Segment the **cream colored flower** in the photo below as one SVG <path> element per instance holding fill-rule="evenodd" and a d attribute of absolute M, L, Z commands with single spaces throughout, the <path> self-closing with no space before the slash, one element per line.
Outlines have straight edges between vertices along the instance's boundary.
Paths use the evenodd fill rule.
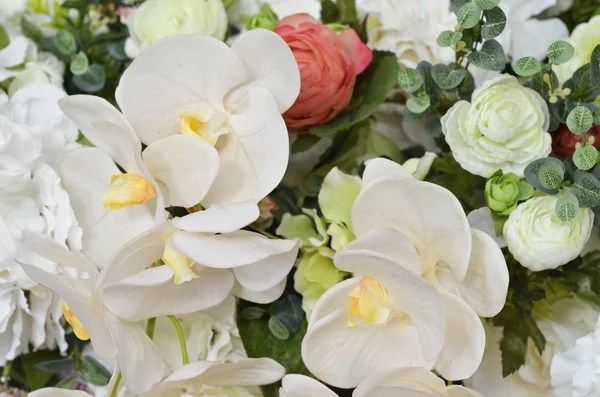
<path fill-rule="evenodd" d="M 562 84 L 572 77 L 575 71 L 584 65 L 590 62 L 592 53 L 595 47 L 600 44 L 600 16 L 594 16 L 589 22 L 578 25 L 573 31 L 570 37 L 567 41 L 571 43 L 575 49 L 575 53 L 572 59 L 566 63 L 553 68 Z"/>
<path fill-rule="evenodd" d="M 532 271 L 538 271 L 555 268 L 565 264 L 579 256 L 590 236 L 593 225 L 594 215 L 590 208 L 580 208 L 576 218 L 568 222 L 563 222 L 557 217 L 555 208 L 558 198 L 554 196 L 545 196 L 531 199 L 519 205 L 511 214 L 504 227 L 504 235 L 508 245 L 508 249 L 521 264 Z"/>
<path fill-rule="evenodd" d="M 474 91 L 471 102 L 459 101 L 450 109 L 442 119 L 442 130 L 455 158 L 466 171 L 488 178 L 499 169 L 506 173 L 512 172 L 521 178 L 526 166 L 532 161 L 549 155 L 551 151 L 551 137 L 547 132 L 550 120 L 548 106 L 541 96 L 534 90 L 521 86 L 515 77 L 508 75 L 502 75 L 485 82 Z"/>

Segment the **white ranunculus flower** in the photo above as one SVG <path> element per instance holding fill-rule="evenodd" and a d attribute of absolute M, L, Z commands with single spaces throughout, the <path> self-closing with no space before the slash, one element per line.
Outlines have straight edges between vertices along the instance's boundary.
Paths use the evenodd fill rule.
<path fill-rule="evenodd" d="M 183 34 L 200 34 L 210 36 L 220 40 L 224 40 L 227 29 L 227 16 L 222 0 L 149 0 L 129 13 L 126 21 L 131 37 L 127 40 L 126 47 L 127 55 L 131 58 L 137 57 L 143 49 L 159 39 L 172 35 Z"/>
<path fill-rule="evenodd" d="M 522 178 L 525 167 L 532 161 L 548 156 L 551 151 L 551 136 L 547 132 L 550 120 L 548 106 L 541 96 L 533 90 L 522 86 L 514 76 L 502 75 L 485 82 L 474 91 L 471 103 L 463 100 L 456 103 L 442 119 L 442 130 L 455 158 L 464 169 L 474 174 L 488 178 L 500 169 L 505 173 L 511 172 Z"/>
<path fill-rule="evenodd" d="M 594 212 L 588 208 L 581 208 L 575 218 L 568 222 L 563 222 L 556 216 L 556 196 L 544 196 L 534 198 L 520 204 L 510 215 L 504 226 L 503 233 L 508 245 L 508 249 L 521 264 L 532 271 L 538 271 L 557 268 L 578 257 L 590 237 L 594 220 Z"/>
<path fill-rule="evenodd" d="M 24 12 L 25 12 L 27 5 L 27 0 L 3 0 L 2 5 L 0 9 L 0 24 L 4 23 L 6 20 Z"/>
<path fill-rule="evenodd" d="M 575 49 L 575 53 L 572 59 L 568 62 L 564 64 L 556 66 L 553 69 L 556 73 L 560 81 L 563 83 L 573 76 L 575 71 L 584 65 L 590 62 L 592 52 L 597 45 L 600 45 L 600 16 L 594 16 L 589 22 L 580 24 L 575 28 L 567 41 L 571 43 Z"/>
<path fill-rule="evenodd" d="M 41 52 L 37 54 L 36 59 L 25 63 L 25 69 L 17 74 L 8 87 L 8 94 L 12 96 L 15 93 L 20 89 L 28 85 L 49 83 L 62 88 L 63 82 L 63 78 L 65 71 L 65 66 L 54 54 L 47 52 Z"/>
<path fill-rule="evenodd" d="M 501 328 L 487 328 L 487 342 L 486 351 L 481 365 L 475 374 L 463 384 L 478 391 L 487 397 L 564 397 L 555 393 L 552 387 L 554 375 L 551 370 L 553 359 L 558 354 L 566 351 L 576 346 L 576 341 L 593 331 L 598 318 L 598 313 L 591 306 L 576 299 L 567 299 L 555 303 L 552 307 L 552 319 L 538 318 L 537 323 L 546 338 L 546 346 L 542 355 L 539 354 L 532 340 L 529 341 L 525 364 L 518 371 L 503 379 L 502 372 L 501 352 L 499 348 L 499 343 L 503 333 Z M 568 394 L 569 397 L 584 396 L 575 394 Z"/>
<path fill-rule="evenodd" d="M 401 65 L 414 68 L 422 61 L 427 61 L 433 64 L 454 62 L 455 53 L 452 49 L 440 47 L 437 43 L 437 38 L 442 31 L 454 29 L 457 23 L 456 16 L 451 12 L 448 0 L 404 0 L 400 2 L 385 0 L 357 0 L 357 9 L 367 17 L 368 46 L 374 50 L 393 52 Z"/>

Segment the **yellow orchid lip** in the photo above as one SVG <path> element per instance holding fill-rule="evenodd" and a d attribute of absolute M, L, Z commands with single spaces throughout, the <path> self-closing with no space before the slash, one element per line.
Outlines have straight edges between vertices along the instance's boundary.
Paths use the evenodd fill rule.
<path fill-rule="evenodd" d="M 357 325 L 354 319 L 359 319 L 369 324 L 376 325 L 383 324 L 387 321 L 391 314 L 391 310 L 388 306 L 388 293 L 385 287 L 379 281 L 365 275 L 347 297 L 348 325 L 356 329 Z"/>
<path fill-rule="evenodd" d="M 195 278 L 199 278 L 200 276 L 193 272 L 192 267 L 195 263 L 175 249 L 172 245 L 169 238 L 163 235 L 162 238 L 165 242 L 165 247 L 162 258 L 163 262 L 171 267 L 174 273 L 174 283 L 177 285 L 190 281 Z"/>
<path fill-rule="evenodd" d="M 228 131 L 224 124 L 225 124 L 225 117 L 217 113 L 210 109 L 204 109 L 204 111 L 190 112 L 184 113 L 180 115 L 180 133 L 198 139 L 202 140 L 214 146 L 215 146 L 220 136 L 228 133 Z"/>
<path fill-rule="evenodd" d="M 108 208 L 116 210 L 129 206 L 137 205 L 145 203 L 155 196 L 155 193 L 151 182 L 142 176 L 131 174 L 118 174 L 111 177 L 109 189 L 103 198 L 103 202 L 104 208 Z"/>
<path fill-rule="evenodd" d="M 83 340 L 81 341 L 86 341 L 90 339 L 90 335 L 80 321 L 74 314 L 70 309 L 67 303 L 64 300 L 62 303 L 62 309 L 63 315 L 68 324 L 72 326 L 74 333 L 78 339 Z"/>

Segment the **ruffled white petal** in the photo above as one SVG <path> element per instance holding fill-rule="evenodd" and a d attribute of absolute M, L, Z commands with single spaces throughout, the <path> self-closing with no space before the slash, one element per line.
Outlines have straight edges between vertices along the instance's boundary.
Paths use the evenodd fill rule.
<path fill-rule="evenodd" d="M 252 201 L 243 201 L 245 202 L 234 203 L 223 205 L 213 205 L 205 210 L 196 212 L 181 218 L 176 218 L 171 221 L 172 225 L 186 232 L 205 233 L 230 233 L 239 230 L 257 220 L 260 215 L 258 205 Z"/>

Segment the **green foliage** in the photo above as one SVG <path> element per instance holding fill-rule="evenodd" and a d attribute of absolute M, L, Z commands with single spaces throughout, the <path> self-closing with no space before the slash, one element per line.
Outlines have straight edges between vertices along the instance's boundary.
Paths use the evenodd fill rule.
<path fill-rule="evenodd" d="M 425 94 L 418 97 L 409 99 L 407 102 L 407 108 L 412 112 L 418 114 L 426 111 L 430 107 L 431 103 L 430 97 Z"/>
<path fill-rule="evenodd" d="M 276 339 L 284 341 L 290 338 L 290 333 L 288 330 L 278 318 L 274 317 L 270 317 L 268 321 L 268 327 L 270 332 Z"/>
<path fill-rule="evenodd" d="M 469 58 L 474 65 L 482 69 L 494 71 L 502 71 L 505 66 L 505 56 L 503 47 L 494 39 L 485 41 L 483 45 L 479 51 L 475 51 L 470 54 Z"/>
<path fill-rule="evenodd" d="M 542 158 L 531 163 L 525 168 L 524 173 L 526 179 L 533 187 L 545 193 L 552 194 L 558 194 L 558 184 L 560 184 L 565 173 L 565 165 L 560 160 L 553 158 Z M 557 185 L 551 188 L 545 186 L 552 186 L 559 178 L 560 180 Z M 544 170 L 542 175 L 542 167 Z M 543 184 L 541 179 L 544 179 Z"/>
<path fill-rule="evenodd" d="M 60 358 L 62 359 L 52 360 L 36 363 L 35 366 L 38 369 L 45 372 L 54 374 L 63 373 L 69 372 L 75 369 L 76 362 L 75 358 Z"/>
<path fill-rule="evenodd" d="M 72 59 L 70 66 L 70 70 L 73 74 L 78 76 L 86 73 L 89 67 L 89 60 L 84 52 L 80 52 Z"/>
<path fill-rule="evenodd" d="M 581 170 L 587 171 L 594 167 L 596 164 L 598 156 L 598 152 L 594 146 L 586 144 L 585 146 L 580 146 L 575 152 L 573 156 L 573 161 L 576 166 Z"/>
<path fill-rule="evenodd" d="M 569 192 L 559 198 L 556 203 L 556 213 L 559 219 L 564 222 L 569 222 L 575 218 L 579 209 L 579 204 L 577 198 L 573 194 Z"/>
<path fill-rule="evenodd" d="M 445 90 L 450 90 L 455 88 L 459 86 L 465 78 L 467 74 L 467 70 L 461 67 L 456 69 L 446 65 L 442 64 L 438 64 L 433 67 L 432 72 L 432 76 L 437 85 L 441 88 Z"/>
<path fill-rule="evenodd" d="M 104 69 L 101 65 L 97 64 L 91 64 L 84 74 L 78 75 L 73 76 L 73 82 L 77 88 L 84 92 L 89 93 L 95 93 L 103 89 L 105 85 L 106 81 L 106 75 Z"/>
<path fill-rule="evenodd" d="M 481 17 L 482 9 L 478 7 L 475 1 L 472 0 L 461 6 L 456 14 L 458 23 L 462 28 L 467 29 L 471 28 L 479 22 Z"/>
<path fill-rule="evenodd" d="M 245 25 L 247 30 L 249 30 L 261 28 L 269 30 L 273 30 L 277 27 L 278 19 L 279 21 L 277 14 L 275 14 L 268 3 L 264 3 L 261 7 L 260 11 L 256 14 L 252 15 L 240 15 L 241 22 Z"/>
<path fill-rule="evenodd" d="M 558 188 L 563 181 L 564 180 L 565 170 L 564 166 L 554 161 L 548 161 L 541 165 L 538 172 L 537 176 L 540 183 L 544 188 L 551 190 Z"/>
<path fill-rule="evenodd" d="M 43 33 L 39 27 L 26 16 L 22 16 L 20 24 L 23 35 L 24 35 L 32 40 L 38 44 L 41 42 L 44 37 Z"/>
<path fill-rule="evenodd" d="M 583 106 L 578 106 L 569 113 L 567 120 L 567 125 L 570 131 L 577 135 L 583 134 L 587 132 L 592 128 L 593 120 L 593 115 L 591 111 L 587 107 Z"/>
<path fill-rule="evenodd" d="M 54 386 L 55 388 L 71 390 L 76 390 L 78 385 L 79 385 L 79 381 L 76 375 L 75 375 L 65 378 L 60 381 L 55 385 Z"/>
<path fill-rule="evenodd" d="M 240 312 L 240 316 L 245 320 L 257 320 L 263 317 L 268 312 L 263 308 L 255 306 L 248 306 L 243 308 Z"/>
<path fill-rule="evenodd" d="M 65 30 L 59 30 L 54 37 L 53 42 L 55 47 L 60 54 L 67 56 L 73 54 L 75 51 L 77 46 L 75 38 L 69 31 Z"/>
<path fill-rule="evenodd" d="M 442 47 L 453 47 L 461 40 L 463 35 L 462 32 L 456 31 L 448 30 L 441 32 L 437 39 L 437 44 Z"/>
<path fill-rule="evenodd" d="M 504 30 L 506 26 L 507 21 L 507 17 L 500 7 L 493 7 L 484 11 L 485 22 L 482 27 L 481 34 L 483 39 L 490 40 L 488 39 L 493 39 L 501 34 Z M 490 0 L 483 0 L 488 1 Z"/>
<path fill-rule="evenodd" d="M 485 10 L 490 10 L 494 8 L 499 4 L 500 0 L 474 0 L 476 4 L 480 9 Z"/>
<path fill-rule="evenodd" d="M 307 135 L 298 135 L 293 143 L 291 147 L 291 154 L 301 153 L 309 150 L 317 144 L 320 140 L 319 136 L 305 134 Z"/>
<path fill-rule="evenodd" d="M 81 379 L 96 386 L 106 386 L 109 382 L 111 377 L 111 373 L 107 371 L 105 367 L 93 358 L 90 356 L 85 356 L 82 361 L 82 368 L 80 372 Z"/>
<path fill-rule="evenodd" d="M 560 40 L 551 44 L 548 50 L 548 57 L 550 62 L 557 65 L 565 63 L 569 61 L 573 57 L 575 50 L 573 46 L 569 43 L 565 41 Z"/>
<path fill-rule="evenodd" d="M 301 298 L 295 294 L 289 294 L 282 297 L 273 303 L 273 308 L 272 317 L 277 319 L 290 335 L 297 333 L 303 320 L 304 320 L 305 316 L 302 306 Z"/>
<path fill-rule="evenodd" d="M 8 34 L 2 25 L 0 25 L 0 50 L 1 50 L 7 47 L 10 43 L 10 38 L 8 35 Z"/>
<path fill-rule="evenodd" d="M 594 48 L 591 56 L 590 63 L 591 85 L 596 86 L 600 85 L 600 44 Z"/>
<path fill-rule="evenodd" d="M 578 200 L 580 208 L 592 208 L 600 205 L 600 181 L 592 174 L 577 169 L 574 174 L 574 181 L 573 188 L 571 192 Z"/>
<path fill-rule="evenodd" d="M 536 58 L 532 57 L 524 57 L 517 60 L 514 65 L 514 70 L 518 75 L 528 77 L 532 76 L 541 71 L 541 64 Z"/>
<path fill-rule="evenodd" d="M 414 69 L 410 68 L 400 68 L 398 75 L 398 83 L 402 89 L 408 92 L 414 92 L 418 90 L 422 86 L 424 81 L 422 76 L 420 72 Z"/>

